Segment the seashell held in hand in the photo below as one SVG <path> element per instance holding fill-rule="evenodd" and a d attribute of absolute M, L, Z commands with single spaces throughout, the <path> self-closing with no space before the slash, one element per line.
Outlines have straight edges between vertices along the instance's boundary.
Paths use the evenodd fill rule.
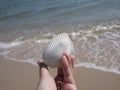
<path fill-rule="evenodd" d="M 65 53 L 70 54 L 68 55 L 74 54 L 74 49 L 73 44 L 68 35 L 64 33 L 57 35 L 53 37 L 53 39 L 49 42 L 48 46 L 44 49 L 42 57 L 44 63 L 46 63 L 49 67 L 53 67 L 53 68 L 57 67 L 61 67 L 61 60 L 63 53 Z"/>

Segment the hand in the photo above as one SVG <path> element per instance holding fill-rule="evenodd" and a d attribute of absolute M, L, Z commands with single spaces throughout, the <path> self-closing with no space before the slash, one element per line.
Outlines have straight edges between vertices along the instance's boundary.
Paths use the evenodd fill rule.
<path fill-rule="evenodd" d="M 57 90 L 77 90 L 73 75 L 73 60 L 74 58 L 71 54 L 70 56 L 66 54 L 65 53 L 62 57 L 62 68 L 58 68 L 58 74 L 55 79 L 57 88 Z"/>
<path fill-rule="evenodd" d="M 69 56 L 66 54 L 65 53 L 62 57 L 62 68 L 58 68 L 58 75 L 56 77 L 54 82 L 54 80 L 51 76 L 48 70 L 48 69 L 47 65 L 39 61 L 37 62 L 39 66 L 40 70 L 39 68 L 39 73 L 40 77 L 38 85 L 37 90 L 77 90 L 76 87 L 76 86 L 73 75 L 73 56 Z M 56 85 L 55 83 L 56 81 Z"/>
<path fill-rule="evenodd" d="M 39 76 L 40 74 L 39 78 L 40 76 L 39 81 L 37 88 L 37 90 L 57 90 L 56 85 L 54 80 L 51 76 L 48 70 L 48 69 L 47 65 L 39 61 L 37 62 L 39 66 Z"/>

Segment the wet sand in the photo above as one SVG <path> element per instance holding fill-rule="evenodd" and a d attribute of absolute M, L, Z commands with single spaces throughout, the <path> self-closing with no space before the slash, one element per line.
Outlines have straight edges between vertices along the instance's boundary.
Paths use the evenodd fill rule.
<path fill-rule="evenodd" d="M 0 59 L 0 90 L 36 90 L 36 88 L 38 81 L 38 67 L 27 63 L 13 62 L 14 61 L 4 60 L 1 56 Z M 120 75 L 115 74 L 101 71 L 91 69 L 79 68 L 75 68 L 75 79 L 78 89 L 79 90 L 120 90 Z M 55 76 L 55 69 L 53 70 L 54 69 L 50 70 L 50 71 L 53 76 Z"/>

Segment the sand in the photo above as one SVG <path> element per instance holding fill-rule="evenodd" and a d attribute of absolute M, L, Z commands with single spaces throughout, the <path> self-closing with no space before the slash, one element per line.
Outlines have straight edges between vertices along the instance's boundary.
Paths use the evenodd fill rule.
<path fill-rule="evenodd" d="M 36 90 L 36 86 L 37 86 L 39 76 L 38 73 L 38 67 L 27 63 L 23 63 L 17 62 L 6 60 L 1 57 L 0 58 L 0 90 Z M 75 75 L 75 79 L 77 86 L 78 90 L 120 90 L 120 75 L 115 74 L 101 71 L 91 69 L 81 68 L 76 68 L 74 69 Z M 50 69 L 50 73 L 54 76 L 55 76 L 55 69 Z"/>

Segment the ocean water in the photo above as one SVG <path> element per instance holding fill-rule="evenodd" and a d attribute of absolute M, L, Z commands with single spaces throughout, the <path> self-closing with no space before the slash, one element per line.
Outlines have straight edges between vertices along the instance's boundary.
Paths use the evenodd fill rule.
<path fill-rule="evenodd" d="M 3 56 L 5 59 L 15 61 L 29 63 L 34 65 L 38 65 L 35 62 L 41 58 L 43 49 L 44 49 L 48 42 L 56 35 L 63 32 L 68 34 L 71 38 L 74 44 L 76 53 L 75 64 L 76 67 L 83 67 L 91 69 L 101 70 L 107 72 L 115 73 L 120 75 L 120 1 L 118 0 L 0 0 L 0 56 Z"/>

